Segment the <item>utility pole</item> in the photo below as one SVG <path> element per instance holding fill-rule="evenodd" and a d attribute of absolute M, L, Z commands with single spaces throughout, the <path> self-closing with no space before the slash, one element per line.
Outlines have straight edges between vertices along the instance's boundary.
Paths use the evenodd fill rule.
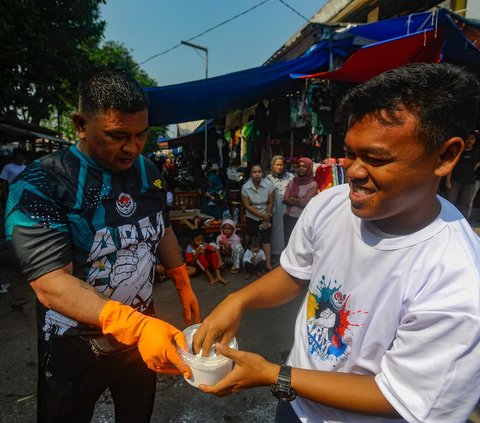
<path fill-rule="evenodd" d="M 181 45 L 182 44 L 195 49 L 195 50 L 199 50 L 204 52 L 205 54 L 205 78 L 207 81 L 208 77 L 208 48 L 203 46 L 198 45 L 187 41 L 181 41 Z M 208 162 L 207 161 L 207 157 L 208 147 L 207 148 L 208 140 L 208 123 L 206 118 L 204 124 L 205 125 L 205 129 L 204 154 L 204 163 Z"/>

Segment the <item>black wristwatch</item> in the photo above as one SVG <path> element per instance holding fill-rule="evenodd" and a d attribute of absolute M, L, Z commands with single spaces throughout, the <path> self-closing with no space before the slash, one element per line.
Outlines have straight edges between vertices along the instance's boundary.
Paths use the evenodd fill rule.
<path fill-rule="evenodd" d="M 296 391 L 291 387 L 291 366 L 282 365 L 279 373 L 277 383 L 271 385 L 271 391 L 274 396 L 283 401 L 289 402 L 295 399 L 296 395 Z"/>

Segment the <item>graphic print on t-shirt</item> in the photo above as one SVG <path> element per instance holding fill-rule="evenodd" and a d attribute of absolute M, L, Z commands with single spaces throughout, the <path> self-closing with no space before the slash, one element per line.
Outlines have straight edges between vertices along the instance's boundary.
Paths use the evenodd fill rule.
<path fill-rule="evenodd" d="M 341 287 L 336 280 L 331 280 L 327 282 L 324 274 L 318 284 L 312 288 L 311 284 L 308 294 L 307 317 L 307 328 L 308 334 L 309 352 L 312 357 L 325 361 L 330 360 L 335 362 L 341 360 L 347 360 L 350 353 L 350 347 L 353 328 L 364 325 L 360 320 L 368 312 L 360 311 L 351 311 L 348 306 L 350 296 L 341 292 Z"/>

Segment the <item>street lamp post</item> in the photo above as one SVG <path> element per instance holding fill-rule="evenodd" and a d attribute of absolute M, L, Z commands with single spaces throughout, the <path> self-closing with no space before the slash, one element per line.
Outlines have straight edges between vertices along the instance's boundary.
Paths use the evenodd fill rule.
<path fill-rule="evenodd" d="M 205 54 L 205 79 L 208 79 L 208 48 L 199 45 L 186 41 L 181 41 L 181 45 L 182 44 L 195 49 L 196 50 L 200 50 L 204 52 Z M 207 154 L 208 132 L 208 122 L 206 118 L 205 120 L 205 131 L 204 152 L 204 161 L 206 164 L 207 160 Z"/>

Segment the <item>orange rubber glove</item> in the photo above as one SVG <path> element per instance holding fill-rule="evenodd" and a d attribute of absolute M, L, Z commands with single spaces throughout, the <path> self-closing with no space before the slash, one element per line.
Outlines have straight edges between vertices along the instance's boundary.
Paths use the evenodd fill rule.
<path fill-rule="evenodd" d="M 197 299 L 192 289 L 189 277 L 186 269 L 186 265 L 184 262 L 182 265 L 176 268 L 168 269 L 166 271 L 167 276 L 172 279 L 177 290 L 178 295 L 184 310 L 183 315 L 187 326 L 200 322 L 200 313 Z"/>
<path fill-rule="evenodd" d="M 127 345 L 132 345 L 136 343 L 143 360 L 151 370 L 159 373 L 182 374 L 188 379 L 191 375 L 190 368 L 182 359 L 177 350 L 177 345 L 184 350 L 188 349 L 184 334 L 173 326 L 162 320 L 142 314 L 131 307 L 112 300 L 106 302 L 99 315 L 99 323 L 103 334 L 111 334 L 119 341 Z"/>

